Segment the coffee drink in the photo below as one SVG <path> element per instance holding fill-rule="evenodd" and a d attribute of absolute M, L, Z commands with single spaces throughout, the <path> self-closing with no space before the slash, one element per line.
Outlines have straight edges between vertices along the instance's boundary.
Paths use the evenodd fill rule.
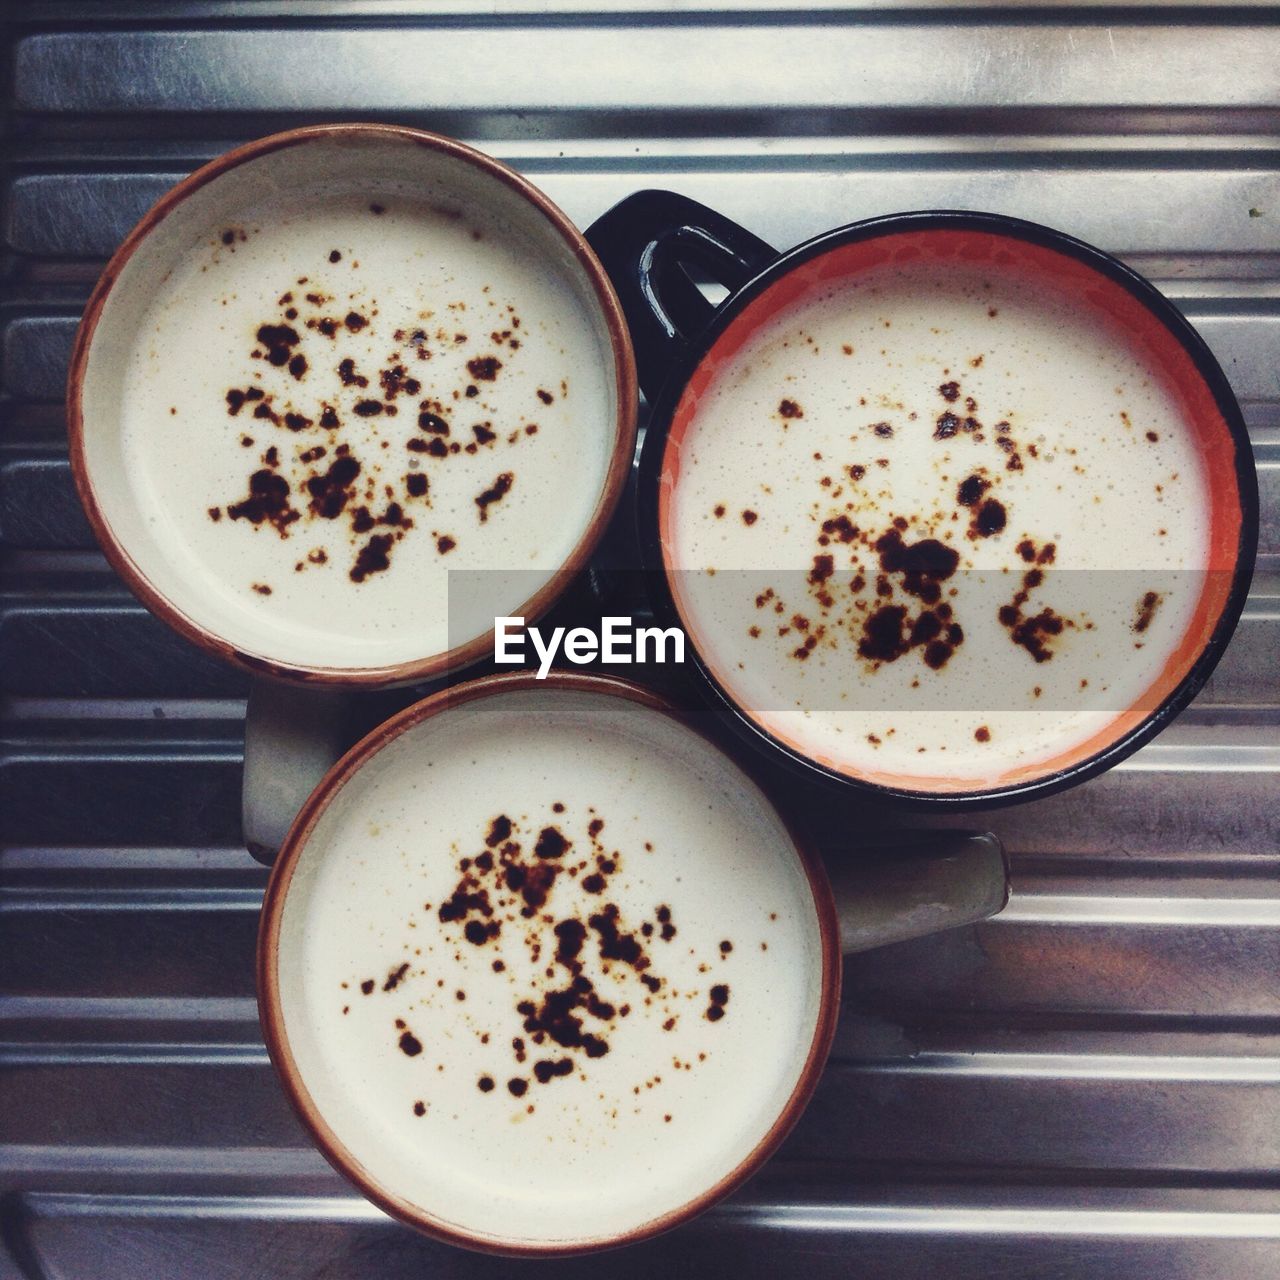
<path fill-rule="evenodd" d="M 423 1212 L 441 1229 L 507 1247 L 577 1246 L 626 1236 L 699 1199 L 733 1172 L 774 1129 L 800 1079 L 823 1012 L 823 948 L 815 887 L 791 837 L 764 796 L 716 747 L 636 694 L 546 686 L 509 689 L 449 705 L 395 737 L 346 779 L 305 837 L 280 910 L 277 954 L 270 959 L 296 1085 L 377 1192 Z"/>
<path fill-rule="evenodd" d="M 315 209 L 280 200 L 211 236 L 159 293 L 128 367 L 122 409 L 126 448 L 135 463 L 135 482 L 173 533 L 173 552 L 222 594 L 290 636 L 290 651 L 314 663 L 391 662 L 446 648 L 446 574 L 456 568 L 555 570 L 567 556 L 591 517 L 608 461 L 608 393 L 591 322 L 578 303 L 482 214 L 437 209 L 402 194 L 371 200 L 349 195 Z"/>
<path fill-rule="evenodd" d="M 1200 603 L 1211 540 L 1209 480 L 1192 411 L 1156 342 L 1131 326 L 1135 304 L 1118 285 L 1047 249 L 969 234 L 967 250 L 937 247 L 951 232 L 898 235 L 845 271 L 815 267 L 787 299 L 722 338 L 678 409 L 667 447 L 661 537 L 677 603 L 699 651 L 725 690 L 779 740 L 835 770 L 915 788 L 975 789 L 1026 776 L 1101 736 L 1175 667 Z"/>
<path fill-rule="evenodd" d="M 581 266 L 525 199 L 457 161 L 393 138 L 356 147 L 318 142 L 273 153 L 230 171 L 187 198 L 130 260 L 104 310 L 85 378 L 87 445 L 104 513 L 143 574 L 189 618 L 254 657 L 318 668 L 383 668 L 448 651 L 540 591 L 581 543 L 601 503 L 616 437 L 615 360 L 601 306 Z M 458 569 L 497 571 L 450 617 L 449 574 Z M 113 467 L 122 472 L 117 488 L 99 478 Z"/>

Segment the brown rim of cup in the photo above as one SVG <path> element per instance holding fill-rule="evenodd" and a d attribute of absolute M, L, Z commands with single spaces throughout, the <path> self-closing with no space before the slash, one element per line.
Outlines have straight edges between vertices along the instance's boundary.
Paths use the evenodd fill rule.
<path fill-rule="evenodd" d="M 106 265 L 89 298 L 75 336 L 67 380 L 67 423 L 70 461 L 76 490 L 96 539 L 112 567 L 150 611 L 196 645 L 252 673 L 317 686 L 382 686 L 426 680 L 477 661 L 491 648 L 492 632 L 487 632 L 448 651 L 425 658 L 370 668 L 317 667 L 283 662 L 246 653 L 181 612 L 149 580 L 116 537 L 99 504 L 86 461 L 82 396 L 88 355 L 100 316 L 117 278 L 148 235 L 182 201 L 222 174 L 248 161 L 313 140 L 335 138 L 391 138 L 404 140 L 470 163 L 524 197 L 551 224 L 586 271 L 605 317 L 615 364 L 617 409 L 612 450 L 601 493 L 589 524 L 568 557 L 536 593 L 516 611 L 532 622 L 543 615 L 585 566 L 599 542 L 621 496 L 634 451 L 639 391 L 630 335 L 613 287 L 583 235 L 566 214 L 533 184 L 501 162 L 456 140 L 407 126 L 372 123 L 315 125 L 269 135 L 224 153 L 185 178 L 157 201 L 133 228 Z"/>
<path fill-rule="evenodd" d="M 822 959 L 818 1017 L 801 1072 L 786 1103 L 767 1132 L 735 1169 L 683 1204 L 631 1230 L 616 1235 L 581 1241 L 528 1243 L 474 1234 L 434 1217 L 380 1185 L 334 1134 L 307 1092 L 289 1048 L 280 1007 L 278 964 L 281 913 L 296 865 L 310 835 L 339 789 L 367 762 L 394 739 L 440 712 L 480 698 L 515 690 L 568 689 L 621 698 L 667 715 L 743 768 L 740 762 L 689 720 L 683 712 L 667 699 L 628 681 L 603 675 L 557 672 L 542 680 L 529 671 L 485 676 L 439 692 L 403 710 L 370 733 L 334 765 L 303 806 L 284 841 L 265 892 L 256 948 L 256 971 L 259 1017 L 268 1053 L 290 1103 L 327 1161 L 378 1207 L 401 1222 L 446 1243 L 490 1253 L 523 1257 L 569 1256 L 637 1243 L 687 1222 L 729 1194 L 760 1168 L 794 1126 L 813 1092 L 828 1057 L 837 1019 L 841 984 L 841 953 L 834 899 L 822 862 L 782 814 L 778 814 L 795 847 L 813 894 Z"/>

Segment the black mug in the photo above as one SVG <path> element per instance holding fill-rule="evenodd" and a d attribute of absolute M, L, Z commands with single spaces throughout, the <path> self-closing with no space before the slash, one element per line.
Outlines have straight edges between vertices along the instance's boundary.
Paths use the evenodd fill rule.
<path fill-rule="evenodd" d="M 826 232 L 782 254 L 721 214 L 674 192 L 647 189 L 626 198 L 589 227 L 587 238 L 611 278 L 631 330 L 640 384 L 651 409 L 636 472 L 638 541 L 652 606 L 662 624 L 685 629 L 700 681 L 711 703 L 737 733 L 797 776 L 917 808 L 991 807 L 1053 793 L 1097 775 L 1133 752 L 1171 722 L 1205 684 L 1233 633 L 1249 589 L 1258 538 L 1258 493 L 1251 444 L 1237 403 L 1222 369 L 1192 326 L 1154 286 L 1115 258 L 1064 233 L 999 214 L 951 211 L 903 213 L 866 220 Z M 665 504 L 672 491 L 681 436 L 716 368 L 730 362 L 740 345 L 790 302 L 805 297 L 805 279 L 830 278 L 833 263 L 854 272 L 858 262 L 909 249 L 912 255 L 974 253 L 1015 259 L 1059 286 L 1078 292 L 1139 338 L 1175 385 L 1207 474 L 1209 563 L 1198 573 L 1199 598 L 1176 648 L 1144 693 L 1091 736 L 1046 758 L 981 781 L 932 777 L 925 786 L 908 775 L 844 768 L 769 724 L 697 636 L 677 583 L 681 570 L 664 550 Z M 719 304 L 710 303 L 696 279 L 729 291 Z M 1033 564 L 1026 582 L 1038 583 L 1041 575 Z"/>

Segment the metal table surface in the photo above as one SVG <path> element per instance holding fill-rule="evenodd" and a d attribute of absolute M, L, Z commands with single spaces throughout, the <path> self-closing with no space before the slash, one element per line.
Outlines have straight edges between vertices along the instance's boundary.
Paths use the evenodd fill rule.
<path fill-rule="evenodd" d="M 795 3 L 628 0 L 601 17 L 577 0 L 517 0 L 499 20 L 482 0 L 87 2 L 11 6 L 6 26 L 3 293 L 0 299 L 0 712 L 0 1277 L 483 1276 L 555 1268 L 557 1274 L 928 1277 L 1280 1276 L 1280 672 L 1280 15 L 1274 7 L 1183 5 L 962 8 L 937 0 L 835 0 L 817 13 Z M 412 122 L 477 142 L 531 176 L 582 225 L 633 188 L 667 185 L 716 206 L 779 246 L 863 215 L 915 207 L 984 207 L 1052 223 L 1116 252 L 1160 283 L 1198 325 L 1232 377 L 1255 441 L 1262 491 L 1262 558 L 1240 631 L 1210 686 L 1174 727 L 1117 770 L 1068 794 L 991 817 L 1012 848 L 1015 897 L 1000 919 L 851 960 L 835 1052 L 812 1106 L 777 1158 L 729 1203 L 674 1234 L 601 1260 L 520 1265 L 436 1246 L 382 1217 L 328 1170 L 287 1109 L 258 1038 L 251 955 L 263 875 L 237 843 L 244 681 L 174 638 L 126 593 L 94 546 L 70 485 L 60 397 L 76 316 L 104 259 L 147 205 L 182 174 L 234 143 L 290 124 L 347 117 Z M 833 844 L 849 821 L 833 807 L 824 817 Z"/>

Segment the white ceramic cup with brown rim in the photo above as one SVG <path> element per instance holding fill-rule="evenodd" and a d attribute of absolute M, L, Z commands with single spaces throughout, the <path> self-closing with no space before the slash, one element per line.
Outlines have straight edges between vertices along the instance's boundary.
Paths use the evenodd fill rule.
<path fill-rule="evenodd" d="M 635 1242 L 686 1221 L 730 1192 L 763 1163 L 798 1119 L 822 1073 L 839 1009 L 841 954 L 979 920 L 1002 909 L 1008 894 L 1002 850 L 993 836 L 951 836 L 886 861 L 842 859 L 835 880 L 748 772 L 655 693 L 618 679 L 556 672 L 544 682 L 522 673 L 482 678 L 439 693 L 399 713 L 343 756 L 302 808 L 276 862 L 265 899 L 258 944 L 259 1007 L 267 1046 L 291 1103 L 328 1160 L 380 1208 L 421 1231 L 462 1246 L 518 1255 L 571 1254 Z"/>
<path fill-rule="evenodd" d="M 88 302 L 72 354 L 68 394 L 70 453 L 78 493 L 106 557 L 143 604 L 193 643 L 275 685 L 256 685 L 249 714 L 245 803 L 248 834 L 293 813 L 342 737 L 334 694 L 432 680 L 488 653 L 495 616 L 540 617 L 588 560 L 620 496 L 634 446 L 637 391 L 630 341 L 612 287 L 577 228 L 538 189 L 495 160 L 446 137 L 383 124 L 302 128 L 253 142 L 216 159 L 177 185 L 149 211 L 111 259 Z"/>

